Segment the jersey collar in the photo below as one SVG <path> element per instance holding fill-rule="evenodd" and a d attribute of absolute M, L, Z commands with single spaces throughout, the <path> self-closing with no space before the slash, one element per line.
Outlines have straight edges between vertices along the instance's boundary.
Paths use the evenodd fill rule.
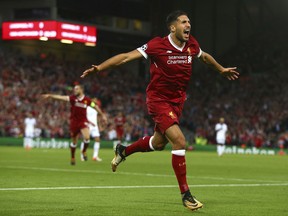
<path fill-rule="evenodd" d="M 85 95 L 81 96 L 83 97 L 78 97 L 76 98 L 80 101 L 84 99 Z"/>
<path fill-rule="evenodd" d="M 185 47 L 186 43 L 183 43 L 185 44 L 181 47 L 177 46 L 173 41 L 170 33 L 168 36 L 168 39 L 171 45 L 178 50 L 182 52 L 184 47 Z"/>

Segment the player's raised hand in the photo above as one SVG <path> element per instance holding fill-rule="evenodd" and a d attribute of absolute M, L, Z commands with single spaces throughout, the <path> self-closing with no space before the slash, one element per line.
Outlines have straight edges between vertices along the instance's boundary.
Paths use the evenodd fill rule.
<path fill-rule="evenodd" d="M 94 72 L 98 72 L 99 71 L 99 67 L 96 65 L 92 65 L 92 67 L 84 71 L 80 77 L 83 78 L 87 76 L 89 74 Z"/>
<path fill-rule="evenodd" d="M 238 79 L 240 74 L 238 74 L 240 73 L 236 71 L 237 67 L 233 67 L 229 68 L 225 68 L 219 73 L 228 79 L 229 80 L 234 80 Z"/>

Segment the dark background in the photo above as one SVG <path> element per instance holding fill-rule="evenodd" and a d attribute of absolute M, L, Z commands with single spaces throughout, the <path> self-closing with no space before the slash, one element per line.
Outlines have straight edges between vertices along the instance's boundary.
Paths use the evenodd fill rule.
<path fill-rule="evenodd" d="M 179 0 L 109 0 L 98 0 L 94 1 L 84 0 L 79 1 L 65 0 L 48 0 L 44 1 L 28 0 L 2 0 L 0 3 L 0 21 L 15 20 L 55 19 L 60 20 L 67 20 L 82 23 L 94 24 L 98 29 L 98 46 L 94 49 L 84 49 L 88 59 L 90 55 L 102 51 L 100 58 L 104 56 L 113 54 L 117 52 L 133 49 L 141 45 L 154 36 L 158 35 L 163 36 L 168 33 L 165 24 L 165 19 L 168 13 L 174 10 L 179 9 L 186 11 L 190 17 L 192 25 L 192 34 L 196 37 L 200 44 L 202 49 L 216 56 L 220 56 L 226 53 L 234 47 L 254 37 L 270 32 L 277 42 L 277 37 L 288 33 L 287 22 L 288 1 L 284 0 L 271 1 L 267 0 Z M 148 25 L 147 31 L 143 34 L 116 29 L 111 22 L 111 17 L 117 17 L 122 19 L 122 24 L 130 20 L 137 20 Z M 51 43 L 45 45 L 61 52 L 62 46 L 58 43 L 55 44 Z M 23 41 L 19 45 L 34 46 L 32 42 Z M 8 45 L 14 45 L 18 43 L 13 42 Z M 79 49 L 76 44 L 73 48 Z M 43 43 L 39 46 L 42 47 Z"/>

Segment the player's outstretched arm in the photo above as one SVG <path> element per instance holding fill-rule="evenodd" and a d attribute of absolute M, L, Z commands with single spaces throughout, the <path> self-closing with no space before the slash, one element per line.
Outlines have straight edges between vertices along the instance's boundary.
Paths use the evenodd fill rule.
<path fill-rule="evenodd" d="M 199 58 L 200 60 L 211 68 L 217 71 L 222 75 L 226 77 L 226 78 L 230 80 L 234 80 L 238 79 L 239 75 L 240 75 L 239 72 L 236 71 L 237 68 L 235 67 L 230 67 L 226 68 L 222 66 L 209 54 L 205 52 L 203 52 L 201 56 Z"/>
<path fill-rule="evenodd" d="M 58 95 L 54 94 L 42 94 L 41 97 L 41 99 L 46 99 L 50 98 L 58 100 L 67 101 L 68 103 L 69 99 L 69 96 Z"/>
<path fill-rule="evenodd" d="M 99 106 L 95 104 L 93 108 L 95 109 L 102 118 L 103 121 L 105 125 L 108 124 L 108 120 L 106 115 L 104 113 L 100 108 Z"/>
<path fill-rule="evenodd" d="M 92 67 L 84 71 L 82 75 L 81 74 L 81 78 L 83 78 L 89 74 L 94 72 L 98 72 L 112 68 L 126 63 L 133 60 L 143 57 L 141 53 L 136 49 L 130 52 L 124 53 L 119 54 L 108 59 L 102 63 L 98 65 L 92 65 Z"/>

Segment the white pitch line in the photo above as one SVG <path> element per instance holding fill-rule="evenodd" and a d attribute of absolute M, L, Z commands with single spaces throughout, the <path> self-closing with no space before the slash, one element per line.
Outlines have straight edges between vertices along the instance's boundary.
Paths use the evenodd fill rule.
<path fill-rule="evenodd" d="M 146 176 L 151 177 L 168 177 L 175 178 L 175 175 L 161 174 L 145 173 L 125 172 L 120 172 L 122 171 L 115 173 L 106 171 L 94 170 L 83 170 L 69 169 L 49 168 L 34 167 L 16 166 L 0 166 L 0 168 L 19 169 L 38 170 L 45 171 L 60 172 L 81 173 L 92 173 L 105 174 L 109 174 L 116 175 L 114 174 L 123 175 Z M 258 182 L 277 183 L 285 183 L 285 181 L 267 180 L 255 179 L 251 179 L 231 178 L 218 177 L 200 176 L 187 176 L 187 178 L 192 179 L 200 179 L 217 180 L 228 181 L 226 180 L 245 182 Z"/>
<path fill-rule="evenodd" d="M 0 188 L 0 191 L 26 191 L 45 190 L 68 190 L 89 189 L 140 189 L 147 188 L 174 188 L 179 186 L 177 185 L 148 185 L 140 186 L 134 185 L 136 186 L 81 186 L 61 187 L 53 187 L 25 188 Z M 288 186 L 288 181 L 287 183 L 277 184 L 220 184 L 194 185 L 190 186 L 193 188 L 210 187 L 261 187 L 282 186 Z"/>

